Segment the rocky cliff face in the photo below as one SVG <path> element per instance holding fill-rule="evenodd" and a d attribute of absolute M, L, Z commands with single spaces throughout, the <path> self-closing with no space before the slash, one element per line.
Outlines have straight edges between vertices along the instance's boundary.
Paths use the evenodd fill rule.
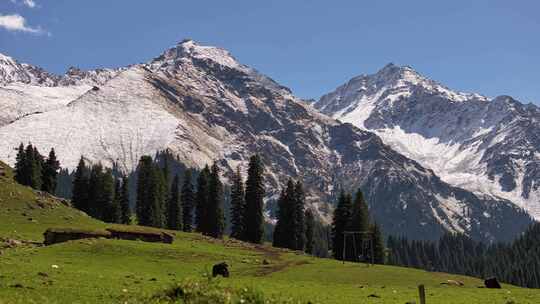
<path fill-rule="evenodd" d="M 251 68 L 241 64 L 225 50 L 215 47 L 203 46 L 186 39 L 150 62 L 125 68 L 96 88 L 89 90 L 66 104 L 42 113 L 28 115 L 0 127 L 0 140 L 5 143 L 0 149 L 0 158 L 13 163 L 15 156 L 14 148 L 22 141 L 30 141 L 44 151 L 54 146 L 63 165 L 74 169 L 81 154 L 93 161 L 109 164 L 116 161 L 126 172 L 134 169 L 141 155 L 154 153 L 158 150 L 169 149 L 186 165 L 199 168 L 216 160 L 223 169 L 225 179 L 238 166 L 245 170 L 250 155 L 260 153 L 266 166 L 269 203 L 275 198 L 288 177 L 304 180 L 310 204 L 326 221 L 331 218 L 331 203 L 340 186 L 348 190 L 360 188 L 365 192 L 375 216 L 387 233 L 408 235 L 413 238 L 437 239 L 444 231 L 461 231 L 479 239 L 509 239 L 531 222 L 528 215 L 508 201 L 500 198 L 486 198 L 447 184 L 417 162 L 395 151 L 374 134 L 323 115 L 293 95 L 291 91 Z"/>
<path fill-rule="evenodd" d="M 492 99 L 476 94 L 469 94 L 453 91 L 421 75 L 409 67 L 401 67 L 390 64 L 375 74 L 356 77 L 334 91 L 322 97 L 314 106 L 323 112 L 340 120 L 374 132 L 394 149 L 431 169 L 447 183 L 467 189 L 477 194 L 498 198 L 505 198 L 526 209 L 536 217 L 540 217 L 540 109 L 532 104 L 524 105 L 508 96 L 502 96 Z"/>

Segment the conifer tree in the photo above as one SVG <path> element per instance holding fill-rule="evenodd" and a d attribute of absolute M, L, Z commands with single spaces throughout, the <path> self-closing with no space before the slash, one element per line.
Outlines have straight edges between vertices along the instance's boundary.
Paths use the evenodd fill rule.
<path fill-rule="evenodd" d="M 121 196 L 121 187 L 122 187 L 121 183 L 121 179 L 117 178 L 114 178 L 114 196 L 113 201 L 110 212 L 111 212 L 110 219 L 111 217 L 111 222 L 121 224 L 122 222 Z"/>
<path fill-rule="evenodd" d="M 244 215 L 246 206 L 245 205 L 245 194 L 243 182 L 240 170 L 238 166 L 236 172 L 233 177 L 233 182 L 231 190 L 231 237 L 241 240 L 245 240 L 244 227 Z"/>
<path fill-rule="evenodd" d="M 195 217 L 196 231 L 204 234 L 208 231 L 207 227 L 208 213 L 208 191 L 210 171 L 209 167 L 205 165 L 205 167 L 200 173 L 197 180 L 197 189 L 195 197 L 195 206 L 196 204 Z"/>
<path fill-rule="evenodd" d="M 41 189 L 41 170 L 42 158 L 39 154 L 37 150 L 30 143 L 26 148 L 24 154 L 24 163 L 22 166 L 22 176 L 23 184 L 31 187 L 34 189 Z"/>
<path fill-rule="evenodd" d="M 292 245 L 292 249 L 302 251 L 304 250 L 305 242 L 305 218 L 304 220 L 305 212 L 305 196 L 303 188 L 303 184 L 299 181 L 297 181 L 294 188 L 293 205 L 293 216 L 292 223 L 293 223 L 291 232 L 293 235 L 294 240 Z"/>
<path fill-rule="evenodd" d="M 103 179 L 102 176 L 103 172 L 103 168 L 101 164 L 96 164 L 91 166 L 88 183 L 87 197 L 88 201 L 88 207 L 87 214 L 95 218 L 101 219 L 101 211 L 103 207 L 100 204 L 102 201 L 100 197 L 101 193 Z"/>
<path fill-rule="evenodd" d="M 342 260 L 344 247 L 343 249 L 344 234 L 349 224 L 351 217 L 352 199 L 350 195 L 351 194 L 347 194 L 342 190 L 339 196 L 337 207 L 334 211 L 332 226 L 332 243 L 333 255 L 335 259 Z"/>
<path fill-rule="evenodd" d="M 15 171 L 15 175 L 14 177 L 17 182 L 22 185 L 29 185 L 28 176 L 27 164 L 26 157 L 26 152 L 23 143 L 21 143 L 18 148 L 18 151 L 16 156 Z"/>
<path fill-rule="evenodd" d="M 246 182 L 245 195 L 246 207 L 246 211 L 244 219 L 244 224 L 246 240 L 253 243 L 261 243 L 264 232 L 263 201 L 265 193 L 263 181 L 263 174 L 264 170 L 262 162 L 259 155 L 255 155 L 250 158 L 248 172 L 248 176 Z"/>
<path fill-rule="evenodd" d="M 74 207 L 84 212 L 88 213 L 89 210 L 88 201 L 89 172 L 83 157 L 81 157 L 75 172 L 73 181 L 72 200 Z"/>
<path fill-rule="evenodd" d="M 36 146 L 34 146 L 33 149 L 33 162 L 31 168 L 32 168 L 30 172 L 31 172 L 30 179 L 31 183 L 30 185 L 33 189 L 40 190 L 42 186 L 42 172 L 44 164 L 44 158 L 39 152 Z"/>
<path fill-rule="evenodd" d="M 370 225 L 369 220 L 369 213 L 368 206 L 365 200 L 361 189 L 358 189 L 355 196 L 351 211 L 351 218 L 346 230 L 350 231 L 361 232 L 369 232 Z M 362 235 L 358 235 L 353 238 L 346 240 L 352 246 L 347 246 L 347 257 L 353 260 L 357 260 L 358 257 L 354 256 L 355 254 L 354 249 L 356 245 L 357 249 L 362 248 Z M 356 240 L 356 244 L 351 243 Z"/>
<path fill-rule="evenodd" d="M 306 237 L 305 252 L 312 255 L 314 254 L 314 239 L 315 219 L 313 213 L 309 208 L 305 212 L 306 230 L 305 235 Z"/>
<path fill-rule="evenodd" d="M 219 173 L 219 168 L 215 162 L 211 168 L 211 172 L 209 177 L 208 196 L 208 203 L 207 216 L 208 220 L 207 224 L 207 229 L 206 233 L 210 236 L 217 238 L 222 238 L 225 226 L 224 219 L 223 206 L 224 202 L 223 185 L 220 180 Z"/>
<path fill-rule="evenodd" d="M 281 192 L 277 202 L 278 209 L 276 211 L 276 224 L 274 228 L 273 237 L 273 241 L 272 246 L 277 247 L 286 248 L 285 236 L 286 210 L 285 212 L 286 204 L 286 193 L 284 189 Z"/>
<path fill-rule="evenodd" d="M 167 216 L 167 228 L 173 230 L 182 230 L 182 221 L 183 223 L 181 200 L 180 202 L 179 180 L 179 176 L 175 175 L 171 184 L 170 191 Z"/>
<path fill-rule="evenodd" d="M 120 191 L 119 201 L 120 205 L 121 213 L 121 218 L 120 222 L 123 224 L 127 225 L 131 223 L 131 211 L 129 203 L 129 181 L 127 177 L 123 177 L 122 180 Z"/>
<path fill-rule="evenodd" d="M 152 208 L 151 206 L 155 198 L 153 195 L 151 184 L 155 182 L 153 161 L 150 156 L 142 156 L 138 165 L 137 188 L 136 213 L 138 222 L 139 225 L 148 226 L 152 226 L 153 220 Z"/>
<path fill-rule="evenodd" d="M 371 225 L 370 224 L 369 231 L 370 231 L 373 238 L 372 240 L 373 248 L 373 259 L 375 264 L 384 264 L 385 260 L 385 251 L 383 238 L 381 230 L 379 225 L 376 222 Z"/>
<path fill-rule="evenodd" d="M 52 148 L 48 156 L 47 160 L 46 160 L 42 169 L 42 185 L 41 190 L 49 193 L 54 194 L 57 186 L 57 180 L 58 172 L 60 169 L 60 164 L 56 157 L 54 148 Z"/>
<path fill-rule="evenodd" d="M 193 229 L 193 211 L 195 204 L 195 196 L 192 181 L 192 175 L 191 170 L 185 170 L 182 189 L 181 198 L 181 203 L 183 211 L 183 230 L 186 232 L 191 232 Z"/>

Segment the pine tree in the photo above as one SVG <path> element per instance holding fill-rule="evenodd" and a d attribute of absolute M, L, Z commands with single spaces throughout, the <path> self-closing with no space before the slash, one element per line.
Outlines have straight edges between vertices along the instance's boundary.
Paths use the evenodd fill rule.
<path fill-rule="evenodd" d="M 156 199 L 157 201 L 156 192 L 157 192 L 155 168 L 151 156 L 142 156 L 139 162 L 138 168 L 137 185 L 136 213 L 139 226 L 140 225 L 147 226 L 151 226 L 155 225 Z"/>
<path fill-rule="evenodd" d="M 103 172 L 103 168 L 101 164 L 96 164 L 91 167 L 89 176 L 87 197 L 88 201 L 88 208 L 87 213 L 91 216 L 95 218 L 101 219 L 101 211 L 103 207 L 100 204 L 102 201 L 100 196 L 101 194 L 103 178 L 102 177 Z"/>
<path fill-rule="evenodd" d="M 303 188 L 303 184 L 298 180 L 294 187 L 293 208 L 293 224 L 291 233 L 293 234 L 294 240 L 292 245 L 292 249 L 302 251 L 304 250 L 305 242 L 305 218 L 304 220 L 305 212 L 305 196 Z"/>
<path fill-rule="evenodd" d="M 346 230 L 350 231 L 359 232 L 369 232 L 369 213 L 368 206 L 364 198 L 362 191 L 359 188 L 356 193 L 352 208 L 350 221 L 346 229 Z M 346 255 L 351 259 L 356 261 L 358 259 L 355 255 L 354 248 L 358 249 L 362 248 L 362 239 L 363 235 L 356 235 L 355 238 L 347 239 L 347 242 L 352 246 L 347 246 L 347 250 Z M 357 244 L 351 244 L 354 240 Z M 357 251 L 356 254 L 360 254 Z"/>
<path fill-rule="evenodd" d="M 181 200 L 180 202 L 179 183 L 179 176 L 175 175 L 171 184 L 170 191 L 167 216 L 167 228 L 173 230 L 182 230 L 182 221 L 183 223 Z"/>
<path fill-rule="evenodd" d="M 208 166 L 205 167 L 200 173 L 197 180 L 197 189 L 195 197 L 195 206 L 196 204 L 195 217 L 196 231 L 204 234 L 208 231 L 207 227 L 208 215 L 208 186 L 209 182 L 210 170 Z"/>
<path fill-rule="evenodd" d="M 278 208 L 276 214 L 276 224 L 274 228 L 273 237 L 273 246 L 276 247 L 286 248 L 287 246 L 286 234 L 286 230 L 289 225 L 289 220 L 287 208 L 288 200 L 287 202 L 286 191 L 284 188 L 281 192 L 277 202 Z"/>
<path fill-rule="evenodd" d="M 72 200 L 74 207 L 84 212 L 88 213 L 89 210 L 88 201 L 89 172 L 82 155 L 75 172 L 73 181 Z"/>
<path fill-rule="evenodd" d="M 351 218 L 352 200 L 350 194 L 347 194 L 342 190 L 339 197 L 337 206 L 334 212 L 333 220 L 332 225 L 332 241 L 333 255 L 335 259 L 342 260 L 344 251 L 343 245 L 344 239 L 344 234 L 349 224 Z"/>
<path fill-rule="evenodd" d="M 246 211 L 244 219 L 244 225 L 246 236 L 246 240 L 253 243 L 262 243 L 264 232 L 263 201 L 265 193 L 263 181 L 263 174 L 264 170 L 262 162 L 258 155 L 254 155 L 250 159 L 248 175 L 246 182 L 245 196 L 246 206 Z"/>
<path fill-rule="evenodd" d="M 381 230 L 378 224 L 376 222 L 371 225 L 370 224 L 369 230 L 372 236 L 373 251 L 373 260 L 375 264 L 384 264 L 385 260 L 385 251 L 383 238 Z"/>
<path fill-rule="evenodd" d="M 208 196 L 208 204 L 207 215 L 208 219 L 207 234 L 215 238 L 223 238 L 224 227 L 225 228 L 223 208 L 224 201 L 223 186 L 219 176 L 219 168 L 215 162 L 211 168 L 211 172 L 209 177 Z"/>
<path fill-rule="evenodd" d="M 16 156 L 15 171 L 15 175 L 14 177 L 17 182 L 22 185 L 29 185 L 27 167 L 26 154 L 25 149 L 23 144 L 22 142 L 19 146 L 18 151 Z"/>
<path fill-rule="evenodd" d="M 111 212 L 111 222 L 120 224 L 122 223 L 122 219 L 121 198 L 121 194 L 122 196 L 121 189 L 122 185 L 121 184 L 121 179 L 115 178 L 114 181 L 114 196 L 113 201 L 110 212 Z"/>
<path fill-rule="evenodd" d="M 121 218 L 120 222 L 123 224 L 128 225 L 131 223 L 131 211 L 129 203 L 129 181 L 127 177 L 123 177 L 122 180 L 119 198 L 120 207 L 121 211 Z"/>
<path fill-rule="evenodd" d="M 186 232 L 191 232 L 193 228 L 193 211 L 195 204 L 195 199 L 193 186 L 192 181 L 192 173 L 189 169 L 185 171 L 182 189 L 181 198 L 181 203 L 183 210 L 183 230 Z"/>
<path fill-rule="evenodd" d="M 42 172 L 44 164 L 44 160 L 43 156 L 39 153 L 38 149 L 34 145 L 33 150 L 33 156 L 31 168 L 30 173 L 31 171 L 30 180 L 30 185 L 33 189 L 40 190 L 42 186 Z M 29 154 L 27 151 L 27 155 Z"/>
<path fill-rule="evenodd" d="M 236 172 L 233 177 L 233 182 L 231 192 L 231 237 L 241 240 L 245 240 L 244 228 L 243 223 L 244 225 L 245 201 L 245 194 L 244 187 L 240 170 L 238 166 Z"/>
<path fill-rule="evenodd" d="M 306 241 L 305 252 L 312 255 L 314 254 L 314 237 L 315 219 L 313 213 L 310 209 L 305 210 L 306 232 L 305 230 Z"/>
<path fill-rule="evenodd" d="M 58 172 L 60 169 L 60 164 L 56 157 L 54 148 L 52 148 L 48 156 L 47 160 L 46 160 L 42 169 L 42 185 L 41 190 L 49 193 L 54 194 L 57 186 L 57 180 Z"/>

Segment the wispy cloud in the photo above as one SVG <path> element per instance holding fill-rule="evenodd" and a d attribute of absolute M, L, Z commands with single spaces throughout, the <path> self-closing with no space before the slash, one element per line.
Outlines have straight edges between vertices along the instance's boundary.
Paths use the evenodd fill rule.
<path fill-rule="evenodd" d="M 31 27 L 26 24 L 25 18 L 17 14 L 13 14 L 9 15 L 0 15 L 0 28 L 3 28 L 9 31 L 17 31 L 38 34 L 42 34 L 51 35 L 46 31 L 45 31 L 39 27 Z"/>
<path fill-rule="evenodd" d="M 26 6 L 30 8 L 34 8 L 38 6 L 34 0 L 10 0 L 12 3 L 17 4 L 21 4 Z"/>

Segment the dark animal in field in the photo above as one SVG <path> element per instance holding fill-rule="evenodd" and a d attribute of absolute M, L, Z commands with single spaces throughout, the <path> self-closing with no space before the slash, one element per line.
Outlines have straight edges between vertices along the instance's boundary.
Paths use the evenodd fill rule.
<path fill-rule="evenodd" d="M 493 277 L 491 278 L 489 278 L 484 281 L 485 287 L 487 288 L 500 289 L 501 287 L 500 283 L 498 282 L 497 278 Z"/>
<path fill-rule="evenodd" d="M 226 262 L 222 262 L 213 266 L 212 274 L 214 278 L 215 277 L 219 275 L 220 275 L 226 278 L 230 277 L 229 276 L 228 266 Z"/>

